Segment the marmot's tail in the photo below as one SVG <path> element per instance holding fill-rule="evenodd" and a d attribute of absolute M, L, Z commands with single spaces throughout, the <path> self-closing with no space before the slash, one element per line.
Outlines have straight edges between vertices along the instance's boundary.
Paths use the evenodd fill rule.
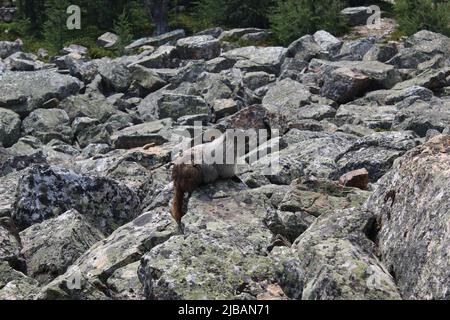
<path fill-rule="evenodd" d="M 183 209 L 183 203 L 184 193 L 179 186 L 179 185 L 175 184 L 174 187 L 174 195 L 171 213 L 173 217 L 177 223 L 180 223 L 183 216 L 184 216 Z"/>

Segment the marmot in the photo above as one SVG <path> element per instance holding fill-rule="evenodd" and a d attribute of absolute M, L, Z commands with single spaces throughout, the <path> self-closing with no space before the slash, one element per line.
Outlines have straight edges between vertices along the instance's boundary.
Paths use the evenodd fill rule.
<path fill-rule="evenodd" d="M 202 184 L 212 183 L 220 178 L 226 179 L 234 177 L 236 173 L 237 158 L 245 153 L 245 146 L 243 151 L 238 152 L 238 147 L 235 143 L 227 144 L 227 141 L 234 141 L 237 134 L 244 132 L 241 130 L 236 131 L 229 131 L 211 142 L 196 146 L 183 152 L 179 158 L 175 159 L 172 171 L 172 176 L 174 184 L 174 195 L 171 213 L 176 222 L 180 225 L 182 217 L 186 214 L 183 211 L 183 201 L 185 193 L 190 194 Z M 217 163 L 212 158 L 223 160 Z M 229 158 L 227 162 L 227 154 Z"/>

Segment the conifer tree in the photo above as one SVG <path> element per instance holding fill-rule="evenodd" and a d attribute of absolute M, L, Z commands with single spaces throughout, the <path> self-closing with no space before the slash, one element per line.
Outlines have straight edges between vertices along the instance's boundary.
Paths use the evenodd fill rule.
<path fill-rule="evenodd" d="M 67 0 L 47 0 L 46 5 L 46 20 L 43 27 L 44 32 L 44 36 L 47 42 L 55 48 L 57 49 L 61 49 L 66 41 L 70 39 L 71 33 L 67 26 L 67 17 L 68 19 L 67 8 L 72 4 Z"/>

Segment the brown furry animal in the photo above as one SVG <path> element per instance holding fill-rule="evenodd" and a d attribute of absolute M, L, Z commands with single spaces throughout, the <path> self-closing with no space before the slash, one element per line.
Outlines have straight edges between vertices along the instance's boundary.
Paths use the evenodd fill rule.
<path fill-rule="evenodd" d="M 171 213 L 176 222 L 180 225 L 182 217 L 186 214 L 183 212 L 184 196 L 187 192 L 189 195 L 198 188 L 202 184 L 211 183 L 220 178 L 230 178 L 235 176 L 236 172 L 236 157 L 239 156 L 235 149 L 226 149 L 231 147 L 226 145 L 227 139 L 234 139 L 234 133 L 226 133 L 211 142 L 196 146 L 185 151 L 179 158 L 174 161 L 174 165 L 172 171 L 172 176 L 174 184 L 174 195 Z M 208 163 L 195 164 L 193 160 L 197 156 L 201 158 L 216 153 L 220 149 L 225 155 L 229 152 L 233 153 L 234 164 L 214 163 Z"/>
<path fill-rule="evenodd" d="M 176 222 L 180 223 L 182 218 L 184 215 L 183 209 L 183 205 L 184 197 L 185 193 L 191 194 L 195 189 L 199 187 L 203 180 L 201 170 L 194 165 L 188 164 L 175 164 L 172 170 L 172 176 L 174 183 L 174 195 L 171 213 Z"/>

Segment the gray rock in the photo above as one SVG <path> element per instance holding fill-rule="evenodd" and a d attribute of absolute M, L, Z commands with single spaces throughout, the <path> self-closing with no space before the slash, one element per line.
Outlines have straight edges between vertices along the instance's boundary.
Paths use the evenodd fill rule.
<path fill-rule="evenodd" d="M 100 47 L 110 48 L 115 46 L 119 40 L 119 38 L 116 34 L 109 32 L 107 32 L 100 36 L 97 40 L 97 45 L 102 46 Z"/>
<path fill-rule="evenodd" d="M 271 234 L 262 224 L 267 200 L 254 197 L 250 191 L 246 191 L 243 185 L 224 181 L 202 188 L 195 192 L 189 202 L 188 214 L 183 219 L 185 236 L 176 236 L 149 251 L 142 259 L 139 274 L 147 298 L 162 299 L 202 299 L 234 298 L 245 292 L 255 297 L 264 291 L 273 278 L 272 262 L 263 254 L 270 241 Z M 172 252 L 168 256 L 165 252 Z M 181 274 L 178 270 L 185 270 Z"/>
<path fill-rule="evenodd" d="M 33 225 L 20 233 L 22 248 L 21 252 L 27 264 L 27 274 L 41 283 L 46 284 L 58 276 L 64 273 L 68 267 L 74 263 L 79 256 L 80 256 L 98 241 L 104 238 L 100 231 L 90 225 L 87 221 L 86 217 L 82 215 L 75 210 L 71 210 L 55 218 L 47 220 L 40 224 Z"/>
<path fill-rule="evenodd" d="M 365 126 L 370 129 L 389 130 L 391 129 L 396 116 L 399 110 L 396 106 L 380 106 L 371 104 L 363 106 L 352 104 L 347 104 L 345 105 L 341 105 L 338 110 L 335 118 L 337 123 L 342 124 L 348 124 Z"/>
<path fill-rule="evenodd" d="M 362 60 L 365 55 L 372 49 L 375 44 L 375 37 L 367 37 L 369 38 L 364 38 L 346 42 L 342 46 L 338 56 L 334 57 L 340 60 L 357 61 Z"/>
<path fill-rule="evenodd" d="M 347 20 L 348 24 L 351 26 L 360 26 L 365 25 L 368 23 L 368 19 L 372 14 L 372 10 L 368 7 L 361 6 L 359 7 L 349 7 L 342 10 L 341 13 Z"/>
<path fill-rule="evenodd" d="M 20 117 L 14 112 L 10 110 L 6 109 L 0 108 L 0 145 L 5 147 L 9 147 L 16 143 L 20 137 L 20 133 L 21 123 Z"/>
<path fill-rule="evenodd" d="M 129 45 L 124 48 L 128 51 L 130 51 L 135 50 L 141 47 L 146 46 L 162 46 L 167 44 L 176 42 L 177 40 L 182 38 L 186 36 L 184 30 L 179 29 L 161 35 L 156 37 L 152 37 L 139 39 L 135 41 Z"/>
<path fill-rule="evenodd" d="M 369 173 L 369 180 L 374 183 L 390 170 L 395 160 L 402 155 L 408 150 L 415 147 L 419 144 L 418 136 L 413 131 L 399 132 L 391 131 L 393 132 L 379 132 L 362 138 L 357 141 L 343 153 L 336 158 L 336 162 L 339 167 L 339 176 L 336 176 L 336 180 L 341 175 L 354 170 L 365 168 Z"/>
<path fill-rule="evenodd" d="M 7 58 L 7 57 L 16 52 L 18 52 L 22 50 L 23 42 L 19 39 L 13 42 L 5 41 L 0 41 L 0 58 L 3 59 Z"/>
<path fill-rule="evenodd" d="M 315 32 L 313 36 L 315 41 L 320 47 L 322 51 L 326 51 L 332 54 L 336 54 L 341 47 L 343 43 L 343 41 L 335 37 L 331 34 L 326 31 L 322 30 Z"/>
<path fill-rule="evenodd" d="M 425 30 L 422 30 L 408 38 L 405 42 L 405 48 L 401 49 L 398 54 L 388 61 L 387 63 L 394 65 L 398 68 L 409 68 L 416 69 L 419 64 L 429 60 L 439 54 L 446 55 L 450 49 L 450 39 L 443 35 Z"/>
<path fill-rule="evenodd" d="M 217 120 L 235 114 L 239 109 L 237 104 L 235 100 L 229 99 L 218 99 L 213 101 L 212 106 L 211 106 L 213 111 L 214 117 Z"/>
<path fill-rule="evenodd" d="M 229 39 L 238 39 L 247 34 L 251 34 L 264 31 L 263 29 L 255 28 L 234 28 L 236 29 L 226 30 L 228 31 L 223 31 L 219 37 L 219 40 L 223 41 L 227 41 Z"/>
<path fill-rule="evenodd" d="M 177 230 L 175 223 L 170 221 L 170 214 L 163 207 L 150 212 L 146 212 L 131 222 L 118 229 L 103 241 L 98 242 L 82 255 L 66 273 L 58 277 L 42 289 L 36 299 L 98 299 L 125 298 L 129 291 L 136 288 L 135 281 L 128 281 L 128 288 L 125 282 L 119 288 L 115 280 L 119 275 L 120 270 L 139 261 L 143 254 L 176 234 Z M 79 287 L 70 285 L 75 279 L 79 281 Z"/>
<path fill-rule="evenodd" d="M 227 59 L 223 57 L 217 57 L 206 62 L 205 67 L 206 71 L 209 72 L 214 73 L 218 73 L 224 70 L 226 70 L 232 68 L 235 63 L 235 61 Z"/>
<path fill-rule="evenodd" d="M 110 137 L 112 129 L 107 125 L 99 124 L 98 120 L 86 117 L 79 117 L 74 120 L 72 124 L 73 133 L 76 140 L 81 148 L 83 148 L 90 144 L 111 144 L 111 140 Z"/>
<path fill-rule="evenodd" d="M 435 90 L 440 89 L 447 86 L 447 79 L 450 75 L 450 68 L 444 68 L 436 70 L 428 70 L 409 80 L 401 82 L 397 84 L 392 88 L 395 90 L 400 90 L 405 89 L 409 87 L 415 86 L 419 86 L 427 88 L 434 91 Z"/>
<path fill-rule="evenodd" d="M 221 51 L 220 47 L 220 43 L 217 39 L 212 36 L 203 35 L 201 36 L 196 36 L 185 38 L 178 40 L 176 45 L 180 58 L 185 59 L 190 59 L 197 60 L 201 59 L 210 60 L 219 56 Z"/>
<path fill-rule="evenodd" d="M 23 276 L 22 278 L 8 282 L 0 291 L 0 300 L 34 300 L 40 289 L 39 285 L 37 281 L 29 277 Z"/>
<path fill-rule="evenodd" d="M 356 207 L 355 209 L 338 210 L 332 213 L 323 215 L 314 222 L 295 242 L 291 248 L 285 248 L 275 249 L 270 256 L 276 261 L 278 266 L 277 279 L 279 284 L 288 297 L 296 299 L 311 300 L 352 300 L 356 299 L 371 300 L 400 299 L 401 297 L 393 278 L 376 257 L 375 245 L 370 239 L 370 228 L 373 224 L 373 215 Z"/>
<path fill-rule="evenodd" d="M 104 89 L 107 91 L 120 92 L 125 92 L 129 87 L 131 83 L 131 74 L 127 67 L 118 60 L 112 60 L 108 58 L 104 58 L 97 61 L 98 71 L 101 76 L 103 80 Z"/>
<path fill-rule="evenodd" d="M 224 31 L 222 28 L 218 27 L 213 27 L 215 28 L 206 29 L 195 34 L 199 36 L 204 35 L 209 35 L 215 37 L 213 38 L 218 38 L 222 33 Z"/>
<path fill-rule="evenodd" d="M 11 70 L 16 71 L 33 71 L 42 69 L 44 67 L 44 63 L 37 61 L 36 62 L 37 58 L 34 54 L 30 54 L 19 52 L 17 52 L 11 55 L 5 60 Z"/>
<path fill-rule="evenodd" d="M 372 47 L 363 57 L 363 61 L 377 61 L 385 63 L 386 62 L 392 58 L 398 53 L 398 49 L 395 43 L 390 43 L 386 44 L 377 44 Z"/>
<path fill-rule="evenodd" d="M 53 139 L 59 139 L 71 143 L 73 136 L 72 130 L 70 126 L 70 120 L 66 112 L 60 109 L 37 109 L 32 112 L 23 120 L 22 129 L 24 135 L 30 135 L 39 138 L 43 143 L 47 143 Z"/>
<path fill-rule="evenodd" d="M 294 124 L 296 120 L 295 116 L 302 107 L 310 103 L 311 95 L 307 87 L 297 82 L 290 79 L 285 79 L 280 81 L 269 89 L 263 100 L 262 105 L 266 109 L 269 119 L 270 127 L 273 129 L 279 129 L 283 133 L 288 129 L 290 125 Z"/>
<path fill-rule="evenodd" d="M 139 265 L 140 267 L 140 261 L 138 261 L 127 265 L 114 271 L 114 273 L 108 278 L 107 283 L 108 288 L 110 288 L 113 293 L 114 299 L 125 300 L 144 300 L 143 287 L 139 280 L 137 276 Z"/>
<path fill-rule="evenodd" d="M 336 114 L 336 110 L 332 107 L 327 105 L 322 105 L 312 104 L 303 107 L 299 109 L 298 115 L 297 115 L 299 119 L 310 119 L 319 121 L 325 119 L 329 118 L 333 118 Z"/>
<path fill-rule="evenodd" d="M 88 54 L 88 48 L 84 47 L 85 46 L 74 44 L 68 45 L 70 46 L 65 47 L 61 50 L 62 54 L 70 54 L 74 53 L 84 56 Z"/>
<path fill-rule="evenodd" d="M 244 75 L 243 82 L 245 86 L 251 90 L 255 90 L 266 85 L 275 80 L 273 75 L 271 75 L 265 72 L 249 72 Z"/>
<path fill-rule="evenodd" d="M 0 79 L 0 86 L 3 90 L 0 94 L 0 107 L 10 109 L 21 115 L 26 115 L 32 111 L 41 107 L 49 100 L 55 98 L 61 101 L 65 98 L 71 95 L 77 94 L 82 87 L 82 83 L 75 78 L 57 73 L 52 71 L 37 71 L 33 72 L 5 72 Z"/>
<path fill-rule="evenodd" d="M 322 215 L 330 214 L 336 210 L 362 206 L 371 193 L 357 189 L 349 188 L 342 188 L 336 183 L 325 180 L 305 179 L 301 180 L 294 180 L 278 206 L 279 211 L 269 210 L 265 219 L 266 224 L 274 234 L 283 236 L 292 243 L 314 222 L 316 218 Z"/>
<path fill-rule="evenodd" d="M 0 289 L 1 289 L 10 282 L 16 280 L 21 280 L 25 278 L 27 277 L 22 273 L 12 268 L 11 267 L 8 262 L 4 261 L 0 261 Z"/>
<path fill-rule="evenodd" d="M 314 37 L 310 35 L 306 35 L 290 44 L 287 50 L 286 56 L 292 58 L 308 62 L 313 58 L 316 58 L 322 49 L 320 45 L 316 42 Z"/>
<path fill-rule="evenodd" d="M 149 68 L 169 68 L 178 67 L 179 65 L 177 60 L 178 56 L 178 52 L 175 46 L 164 45 L 160 47 L 148 57 L 144 57 L 133 63 L 128 66 L 131 67 L 135 65 L 140 65 Z"/>
<path fill-rule="evenodd" d="M 197 96 L 167 93 L 165 93 L 158 102 L 158 108 L 157 110 L 158 118 L 171 118 L 175 120 L 180 117 L 187 115 L 192 115 L 204 113 L 208 113 L 209 108 L 205 101 L 201 98 Z"/>
<path fill-rule="evenodd" d="M 20 239 L 15 226 L 10 217 L 4 217 L 0 219 L 0 262 L 6 261 L 11 266 L 16 269 L 23 270 L 24 264 L 20 254 L 21 244 Z"/>
<path fill-rule="evenodd" d="M 87 117 L 101 121 L 99 122 L 104 122 L 108 120 L 111 116 L 117 112 L 116 108 L 109 103 L 102 95 L 98 94 L 86 94 L 84 95 L 80 95 L 72 96 L 68 98 L 61 102 L 59 108 L 65 111 L 69 117 L 71 122 L 78 117 Z"/>
<path fill-rule="evenodd" d="M 0 177 L 0 217 L 10 217 L 13 211 L 14 205 L 16 199 L 15 192 L 17 188 L 21 174 L 22 173 L 12 172 Z"/>
<path fill-rule="evenodd" d="M 268 40 L 272 36 L 272 32 L 265 30 L 257 32 L 244 34 L 240 39 L 245 42 L 256 43 L 263 43 L 263 42 Z"/>
<path fill-rule="evenodd" d="M 285 57 L 286 49 L 281 47 L 257 47 L 251 46 L 249 47 L 245 47 L 232 50 L 222 53 L 221 57 L 222 57 L 235 62 L 234 67 L 247 71 L 262 71 L 274 74 L 278 74 L 284 58 Z"/>
<path fill-rule="evenodd" d="M 360 73 L 367 77 L 371 80 L 371 90 L 383 88 L 389 89 L 402 80 L 401 79 L 399 73 L 393 66 L 376 61 L 339 61 L 333 62 L 317 59 L 313 59 L 309 66 L 310 69 L 320 73 L 324 80 L 335 70 L 341 68 L 347 68 L 352 70 L 353 72 Z"/>
<path fill-rule="evenodd" d="M 419 136 L 424 137 L 429 129 L 434 129 L 441 132 L 448 126 L 450 119 L 450 104 L 448 100 L 438 100 L 427 102 L 418 100 L 406 108 L 401 109 L 397 114 L 393 122 L 393 129 L 400 130 L 411 130 L 417 133 Z"/>
<path fill-rule="evenodd" d="M 369 199 L 366 206 L 379 220 L 380 229 L 376 235 L 378 246 L 382 260 L 386 267 L 395 278 L 401 294 L 404 299 L 449 299 L 448 285 L 449 281 L 448 236 L 448 224 L 449 214 L 448 205 L 449 177 L 447 173 L 450 162 L 450 137 L 446 135 L 441 135 L 433 138 L 425 144 L 410 151 L 397 162 L 392 170 L 380 180 L 374 193 Z"/>
<path fill-rule="evenodd" d="M 430 101 L 433 96 L 433 92 L 430 90 L 426 88 L 419 86 L 412 86 L 405 89 L 398 91 L 394 91 L 385 98 L 385 103 L 389 105 L 397 103 L 409 98 L 414 97 L 423 101 Z"/>
<path fill-rule="evenodd" d="M 247 172 L 244 172 L 238 176 L 249 185 L 261 186 L 272 183 L 290 185 L 295 179 L 312 176 L 319 178 L 330 179 L 337 175 L 338 169 L 335 159 L 352 145 L 355 138 L 344 134 L 334 134 L 322 132 L 314 132 L 292 129 L 282 138 L 289 145 L 284 149 L 280 143 L 280 151 L 270 155 L 271 156 L 261 158 L 249 168 Z M 267 174 L 268 166 L 275 160 L 277 161 L 270 166 L 270 174 Z"/>
<path fill-rule="evenodd" d="M 347 103 L 366 93 L 370 89 L 371 83 L 370 78 L 359 72 L 356 72 L 348 68 L 340 68 L 331 72 L 330 76 L 325 78 L 325 82 L 321 90 L 321 95 L 325 96 L 339 103 Z"/>
<path fill-rule="evenodd" d="M 57 216 L 71 209 L 77 210 L 105 234 L 109 234 L 119 226 L 133 219 L 138 213 L 140 202 L 136 195 L 128 188 L 106 178 L 80 175 L 72 171 L 56 167 L 42 165 L 33 167 L 21 178 L 17 191 L 17 202 L 13 216 L 14 220 L 22 230 L 32 225 Z"/>
<path fill-rule="evenodd" d="M 159 134 L 162 130 L 172 126 L 173 122 L 171 119 L 164 119 L 125 128 L 113 134 L 112 138 L 112 142 L 115 148 L 120 149 L 129 149 L 133 148 L 142 147 L 149 144 L 161 145 L 168 141 L 163 135 Z"/>
<path fill-rule="evenodd" d="M 144 97 L 153 92 L 165 86 L 166 82 L 154 71 L 150 69 L 143 67 L 139 65 L 136 65 L 131 68 L 132 75 L 131 73 L 131 82 L 132 80 L 130 91 L 136 90 L 140 97 Z"/>

